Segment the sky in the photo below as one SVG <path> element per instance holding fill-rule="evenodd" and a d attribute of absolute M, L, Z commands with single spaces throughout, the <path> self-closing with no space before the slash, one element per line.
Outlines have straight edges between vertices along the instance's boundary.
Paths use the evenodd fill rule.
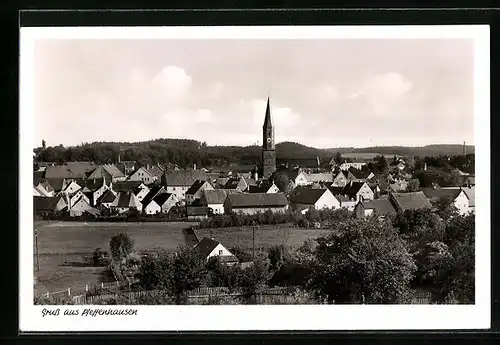
<path fill-rule="evenodd" d="M 34 92 L 35 142 L 39 146 L 43 138 L 50 147 L 61 144 L 67 146 L 96 141 L 132 142 L 162 138 L 187 138 L 205 142 L 209 145 L 261 145 L 266 101 L 270 95 L 271 111 L 275 127 L 276 142 L 291 141 L 319 148 L 383 146 L 391 145 L 420 146 L 431 144 L 474 144 L 474 103 L 473 83 L 474 41 L 464 39 L 391 39 L 218 40 L 117 39 L 40 39 L 35 42 Z"/>

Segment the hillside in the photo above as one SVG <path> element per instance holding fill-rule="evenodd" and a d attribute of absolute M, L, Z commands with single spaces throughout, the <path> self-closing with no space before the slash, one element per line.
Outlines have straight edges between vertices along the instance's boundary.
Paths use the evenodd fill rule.
<path fill-rule="evenodd" d="M 199 166 L 224 166 L 232 163 L 245 164 L 255 164 L 261 161 L 261 148 L 257 146 L 209 146 L 205 143 L 194 140 L 182 139 L 167 139 L 163 138 L 140 142 L 101 142 L 87 143 L 77 146 L 64 147 L 60 145 L 55 147 L 39 148 L 35 149 L 36 161 L 46 161 L 55 162 L 91 160 L 102 163 L 117 163 L 119 154 L 121 160 L 133 160 L 145 164 L 158 162 L 163 163 L 172 162 L 182 167 L 191 166 L 195 163 Z M 317 149 L 293 142 L 284 142 L 276 144 L 277 158 L 313 158 L 318 157 L 323 161 L 328 160 L 339 151 L 345 156 L 374 156 L 380 154 L 390 157 L 395 155 L 408 156 L 419 156 L 456 155 L 462 153 L 462 145 L 431 145 L 420 147 L 387 146 L 383 147 Z M 467 153 L 474 153 L 474 146 L 467 146 Z"/>

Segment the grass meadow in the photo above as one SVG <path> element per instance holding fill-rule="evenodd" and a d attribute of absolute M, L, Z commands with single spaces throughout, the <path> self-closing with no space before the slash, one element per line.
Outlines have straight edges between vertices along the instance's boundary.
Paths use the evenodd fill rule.
<path fill-rule="evenodd" d="M 109 242 L 111 237 L 122 232 L 126 233 L 134 239 L 136 250 L 142 250 L 160 248 L 168 250 L 175 250 L 178 246 L 186 243 L 182 229 L 195 224 L 183 222 L 176 223 L 172 222 L 164 223 L 101 223 L 95 222 L 91 223 L 75 222 L 36 222 L 35 227 L 38 231 L 38 242 L 40 271 L 36 272 L 37 280 L 34 291 L 38 293 L 61 291 L 70 287 L 75 290 L 84 289 L 86 284 L 97 284 L 114 280 L 106 267 L 92 267 L 86 263 L 85 257 L 90 257 L 96 248 L 109 251 Z"/>

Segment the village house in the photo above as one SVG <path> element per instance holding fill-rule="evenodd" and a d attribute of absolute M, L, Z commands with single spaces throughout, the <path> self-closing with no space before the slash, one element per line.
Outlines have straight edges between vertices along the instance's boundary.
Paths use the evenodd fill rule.
<path fill-rule="evenodd" d="M 304 186 L 308 184 L 309 183 L 304 172 L 303 173 L 302 169 L 293 169 L 289 175 L 289 179 L 292 181 L 294 186 Z"/>
<path fill-rule="evenodd" d="M 187 206 L 186 209 L 186 215 L 188 220 L 201 220 L 206 219 L 208 218 L 209 208 L 205 206 Z"/>
<path fill-rule="evenodd" d="M 125 192 L 131 192 L 135 190 L 144 189 L 142 188 L 148 187 L 141 181 L 118 181 L 110 184 L 110 188 L 116 193 Z"/>
<path fill-rule="evenodd" d="M 186 198 L 186 202 L 187 204 L 191 204 L 197 200 L 199 200 L 204 190 L 215 190 L 212 186 L 208 181 L 204 180 L 196 180 L 192 185 L 186 192 L 185 194 Z"/>
<path fill-rule="evenodd" d="M 64 198 L 61 196 L 46 197 L 44 196 L 40 197 L 34 196 L 33 198 L 34 206 L 34 210 L 35 214 L 42 215 L 52 214 L 54 212 L 58 212 L 63 210 L 67 208 L 67 204 Z"/>
<path fill-rule="evenodd" d="M 375 177 L 375 176 L 372 171 L 353 169 L 355 168 L 350 168 L 347 172 L 347 177 L 349 181 L 360 182 L 366 182 Z"/>
<path fill-rule="evenodd" d="M 333 177 L 332 173 L 328 172 L 329 173 L 311 173 L 305 174 L 305 177 L 307 181 L 307 184 L 319 183 L 328 182 L 333 182 Z"/>
<path fill-rule="evenodd" d="M 88 197 L 83 193 L 81 189 L 75 192 L 70 194 L 68 193 L 62 194 L 65 196 L 67 205 L 68 205 L 68 209 L 71 210 L 75 204 L 75 203 L 81 199 L 83 199 L 86 203 L 90 205 L 90 201 Z"/>
<path fill-rule="evenodd" d="M 134 195 L 137 197 L 138 201 L 142 203 L 144 198 L 148 195 L 151 189 L 152 188 L 150 188 L 142 183 L 140 185 L 130 190 L 134 193 Z"/>
<path fill-rule="evenodd" d="M 139 202 L 134 194 L 130 192 L 122 192 L 117 194 L 117 196 L 113 202 L 110 206 L 110 209 L 119 213 L 123 213 L 133 209 L 141 211 L 143 205 Z"/>
<path fill-rule="evenodd" d="M 462 189 L 465 193 L 467 196 L 469 200 L 469 212 L 475 212 L 475 186 L 471 186 L 469 187 L 462 187 Z"/>
<path fill-rule="evenodd" d="M 258 185 L 250 185 L 248 189 L 249 194 L 250 193 L 279 193 L 280 191 L 278 187 L 276 186 L 274 182 L 270 182 L 266 180 L 263 180 L 265 181 L 261 181 Z"/>
<path fill-rule="evenodd" d="M 164 192 L 156 195 L 148 204 L 144 206 L 144 212 L 147 214 L 156 214 L 160 213 L 167 214 L 173 206 L 175 206 L 178 201 L 174 194 Z"/>
<path fill-rule="evenodd" d="M 193 247 L 198 251 L 202 257 L 208 261 L 210 258 L 215 257 L 227 265 L 238 264 L 239 261 L 235 255 L 233 254 L 219 242 L 214 240 L 210 238 L 205 237 Z"/>
<path fill-rule="evenodd" d="M 248 190 L 249 186 L 246 180 L 242 177 L 237 177 L 239 178 L 229 179 L 228 182 L 224 185 L 223 189 L 228 190 L 236 190 L 240 192 L 244 192 Z"/>
<path fill-rule="evenodd" d="M 90 179 L 106 179 L 106 181 L 116 182 L 117 181 L 125 181 L 127 177 L 124 173 L 119 170 L 116 166 L 109 164 L 104 165 L 100 165 L 94 170 L 90 174 L 87 178 Z"/>
<path fill-rule="evenodd" d="M 332 183 L 333 186 L 338 186 L 342 187 L 346 185 L 349 182 L 347 170 L 338 170 L 340 171 L 335 171 Z"/>
<path fill-rule="evenodd" d="M 288 202 L 286 196 L 282 193 L 236 193 L 232 194 L 228 194 L 224 203 L 224 209 L 225 213 L 229 213 L 234 212 L 234 213 L 253 214 L 260 212 L 264 213 L 268 210 L 275 212 L 285 212 L 288 207 Z"/>
<path fill-rule="evenodd" d="M 406 165 L 405 161 L 402 158 L 398 157 L 394 157 L 393 161 L 389 164 L 389 170 L 396 171 L 401 171 L 405 169 Z"/>
<path fill-rule="evenodd" d="M 460 188 L 440 189 L 442 188 L 423 188 L 422 190 L 425 195 L 429 200 L 432 203 L 439 201 L 442 198 L 446 198 L 450 200 L 457 209 L 460 215 L 466 215 L 469 211 L 469 199 L 465 191 Z"/>
<path fill-rule="evenodd" d="M 186 193 L 196 180 L 208 180 L 209 177 L 207 173 L 202 170 L 175 170 L 171 171 L 167 171 L 163 174 L 162 178 L 162 182 L 166 187 L 167 193 L 175 194 L 178 200 L 185 200 L 186 196 Z"/>
<path fill-rule="evenodd" d="M 340 203 L 340 207 L 349 211 L 354 211 L 357 201 L 354 199 L 347 196 L 340 194 L 335 195 L 335 196 L 337 200 L 338 199 Z"/>
<path fill-rule="evenodd" d="M 102 195 L 97 199 L 95 205 L 98 207 L 103 207 L 109 209 L 113 203 L 116 198 L 117 194 L 110 189 L 104 191 Z"/>
<path fill-rule="evenodd" d="M 87 197 L 85 195 L 81 195 L 72 205 L 69 209 L 69 213 L 71 217 L 80 216 L 86 212 L 96 215 L 94 214 L 98 213 L 92 206 L 89 202 Z"/>
<path fill-rule="evenodd" d="M 233 193 L 240 193 L 237 191 L 231 190 L 217 189 L 212 190 L 204 190 L 200 198 L 200 204 L 206 206 L 210 209 L 213 214 L 224 214 L 224 203 L 226 198 L 228 194 Z"/>
<path fill-rule="evenodd" d="M 82 187 L 80 184 L 78 184 L 74 179 L 70 179 L 65 181 L 66 182 L 64 186 L 63 187 L 62 193 L 68 195 L 73 194 L 83 188 Z"/>
<path fill-rule="evenodd" d="M 86 195 L 89 200 L 91 206 L 95 206 L 97 201 L 104 192 L 110 188 L 106 183 L 105 179 L 86 179 L 88 180 L 78 181 L 78 184 L 82 187 L 81 191 Z"/>
<path fill-rule="evenodd" d="M 55 195 L 55 191 L 53 187 L 46 181 L 39 183 L 33 187 L 34 189 L 34 196 L 38 196 L 51 197 Z"/>
<path fill-rule="evenodd" d="M 62 165 L 48 166 L 47 165 L 45 173 L 45 178 L 50 179 L 56 178 L 77 179 L 82 179 L 87 178 L 90 174 L 97 166 L 92 162 L 68 162 Z"/>
<path fill-rule="evenodd" d="M 417 192 L 395 193 L 389 193 L 388 197 L 395 207 L 396 211 L 401 214 L 408 210 L 431 209 L 432 205 L 422 191 Z"/>
<path fill-rule="evenodd" d="M 290 195 L 290 202 L 293 208 L 297 210 L 307 209 L 313 207 L 316 209 L 337 209 L 341 207 L 339 200 L 332 194 L 330 190 L 326 188 L 322 189 L 318 189 L 310 188 L 304 186 L 300 186 L 295 188 Z"/>
<path fill-rule="evenodd" d="M 157 177 L 151 170 L 146 167 L 139 167 L 135 172 L 131 174 L 128 180 L 131 181 L 139 181 L 147 185 L 153 184 L 154 183 L 158 181 Z"/>
<path fill-rule="evenodd" d="M 343 187 L 341 194 L 348 197 L 353 200 L 357 201 L 364 200 L 374 200 L 374 193 L 371 189 L 366 182 L 351 181 Z"/>
<path fill-rule="evenodd" d="M 379 217 L 379 219 L 383 219 L 387 216 L 395 216 L 397 213 L 396 209 L 392 202 L 387 198 L 382 198 L 380 199 L 371 200 L 365 201 L 359 201 L 356 205 L 354 210 L 357 218 L 361 219 L 366 217 L 375 216 Z"/>
<path fill-rule="evenodd" d="M 162 194 L 170 194 L 172 193 L 167 193 L 165 187 L 158 185 L 153 185 L 149 190 L 148 194 L 144 197 L 141 203 L 143 206 L 143 211 L 147 214 L 155 214 L 160 212 L 162 207 L 155 202 L 153 202 L 153 199 Z"/>
<path fill-rule="evenodd" d="M 360 170 L 366 165 L 366 162 L 345 162 L 340 164 L 339 169 L 342 170 L 346 171 L 352 168 Z"/>

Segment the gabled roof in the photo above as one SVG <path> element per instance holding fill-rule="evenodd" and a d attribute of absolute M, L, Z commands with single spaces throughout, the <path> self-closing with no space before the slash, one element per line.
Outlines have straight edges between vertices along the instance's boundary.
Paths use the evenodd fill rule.
<path fill-rule="evenodd" d="M 393 215 L 397 214 L 397 212 L 390 200 L 386 199 L 375 199 L 373 200 L 372 200 L 360 202 L 364 209 L 372 209 L 374 210 L 376 214 L 382 215 L 384 214 L 389 215 Z"/>
<path fill-rule="evenodd" d="M 109 190 L 107 190 L 98 198 L 97 203 L 111 203 L 115 200 L 116 196 Z"/>
<path fill-rule="evenodd" d="M 226 200 L 231 206 L 235 208 L 252 207 L 282 207 L 287 205 L 288 203 L 286 196 L 282 193 L 235 193 L 233 194 L 228 194 Z"/>
<path fill-rule="evenodd" d="M 194 247 L 204 258 L 208 257 L 209 254 L 220 244 L 219 242 L 207 237 L 204 237 L 201 241 L 197 243 Z"/>
<path fill-rule="evenodd" d="M 33 197 L 34 205 L 34 210 L 37 211 L 55 211 L 57 205 L 61 198 L 60 196 L 52 197 L 35 196 Z"/>
<path fill-rule="evenodd" d="M 48 192 L 55 192 L 54 188 L 46 181 L 45 181 L 41 183 L 41 186 Z"/>
<path fill-rule="evenodd" d="M 204 193 L 207 204 L 223 204 L 228 194 L 240 193 L 238 191 L 232 190 L 216 189 L 214 190 L 204 190 L 203 193 Z"/>
<path fill-rule="evenodd" d="M 143 205 L 147 205 L 157 196 L 162 193 L 166 193 L 166 191 L 164 187 L 160 185 L 155 185 L 151 187 L 148 193 L 143 199 L 142 201 Z"/>
<path fill-rule="evenodd" d="M 165 172 L 165 181 L 167 186 L 190 186 L 197 180 L 208 180 L 208 174 L 202 170 L 177 170 L 175 171 L 169 171 Z"/>
<path fill-rule="evenodd" d="M 58 192 L 61 191 L 63 186 L 65 182 L 65 178 L 47 178 L 46 181 L 53 187 L 54 191 Z"/>
<path fill-rule="evenodd" d="M 332 193 L 332 194 L 336 196 L 338 195 L 342 195 L 344 187 L 340 186 L 336 186 L 330 185 L 331 186 L 327 187 Z"/>
<path fill-rule="evenodd" d="M 357 179 L 367 179 L 368 177 L 371 173 L 370 171 L 365 171 L 351 167 L 347 170 Z"/>
<path fill-rule="evenodd" d="M 239 178 L 235 179 L 232 179 L 228 180 L 226 184 L 223 187 L 223 189 L 227 189 L 231 190 L 238 189 L 245 190 L 248 186 L 244 178 Z"/>
<path fill-rule="evenodd" d="M 462 187 L 462 189 L 468 197 L 469 199 L 469 206 L 471 207 L 475 207 L 475 186 L 470 186 L 472 187 Z"/>
<path fill-rule="evenodd" d="M 123 177 L 125 176 L 123 172 L 115 165 L 111 164 L 106 164 L 102 166 L 112 177 L 118 178 Z"/>
<path fill-rule="evenodd" d="M 419 190 L 419 192 L 395 193 L 391 193 L 392 198 L 396 204 L 400 209 L 403 212 L 407 210 L 411 210 L 432 208 L 432 206 L 427 198 L 423 192 Z"/>
<path fill-rule="evenodd" d="M 68 162 L 62 165 L 51 166 L 47 166 L 45 173 L 45 178 L 86 178 L 93 169 L 97 168 L 93 162 Z"/>
<path fill-rule="evenodd" d="M 205 180 L 196 180 L 186 192 L 186 194 L 194 195 L 205 183 L 209 183 Z"/>
<path fill-rule="evenodd" d="M 204 206 L 187 206 L 186 208 L 186 212 L 187 216 L 203 216 L 208 215 L 208 207 Z"/>
<path fill-rule="evenodd" d="M 308 174 L 305 174 L 305 177 L 308 182 L 326 182 L 333 181 L 333 174 L 331 173 L 312 173 Z"/>
<path fill-rule="evenodd" d="M 116 192 L 128 192 L 134 190 L 134 188 L 136 188 L 143 182 L 139 181 L 126 181 L 120 182 L 122 181 L 118 182 L 114 182 L 112 186 L 112 189 Z"/>
<path fill-rule="evenodd" d="M 355 197 L 356 195 L 366 182 L 354 181 L 352 181 L 347 184 L 344 187 L 342 191 L 342 194 L 352 197 Z"/>
<path fill-rule="evenodd" d="M 299 186 L 294 189 L 290 195 L 290 201 L 294 203 L 303 204 L 315 204 L 321 196 L 325 193 L 327 189 L 311 188 L 306 187 L 302 186 Z"/>
<path fill-rule="evenodd" d="M 453 200 L 457 198 L 460 194 L 463 191 L 459 188 L 450 189 L 430 188 L 422 188 L 422 190 L 426 197 L 433 200 L 438 199 L 442 197 L 448 197 L 453 199 Z"/>
<path fill-rule="evenodd" d="M 134 197 L 132 193 L 128 193 L 122 192 L 124 193 L 118 193 L 117 197 L 116 198 L 113 202 L 111 206 L 118 207 L 129 207 L 133 205 L 133 199 Z"/>
<path fill-rule="evenodd" d="M 153 198 L 153 201 L 155 201 L 155 203 L 161 207 L 165 204 L 166 201 L 170 198 L 172 194 L 170 193 L 161 193 L 157 195 Z"/>
<path fill-rule="evenodd" d="M 107 177 L 109 178 L 111 174 L 102 166 L 101 165 L 92 171 L 88 177 L 88 178 L 93 179 L 102 179 Z"/>
<path fill-rule="evenodd" d="M 164 171 L 164 169 L 163 169 L 157 165 L 152 165 L 154 166 L 151 166 L 147 169 L 148 173 L 155 177 L 159 178 L 163 175 Z"/>
<path fill-rule="evenodd" d="M 104 179 L 88 179 L 83 181 L 83 187 L 85 190 L 93 192 L 103 187 L 104 183 Z M 78 184 L 82 186 L 82 184 Z"/>

